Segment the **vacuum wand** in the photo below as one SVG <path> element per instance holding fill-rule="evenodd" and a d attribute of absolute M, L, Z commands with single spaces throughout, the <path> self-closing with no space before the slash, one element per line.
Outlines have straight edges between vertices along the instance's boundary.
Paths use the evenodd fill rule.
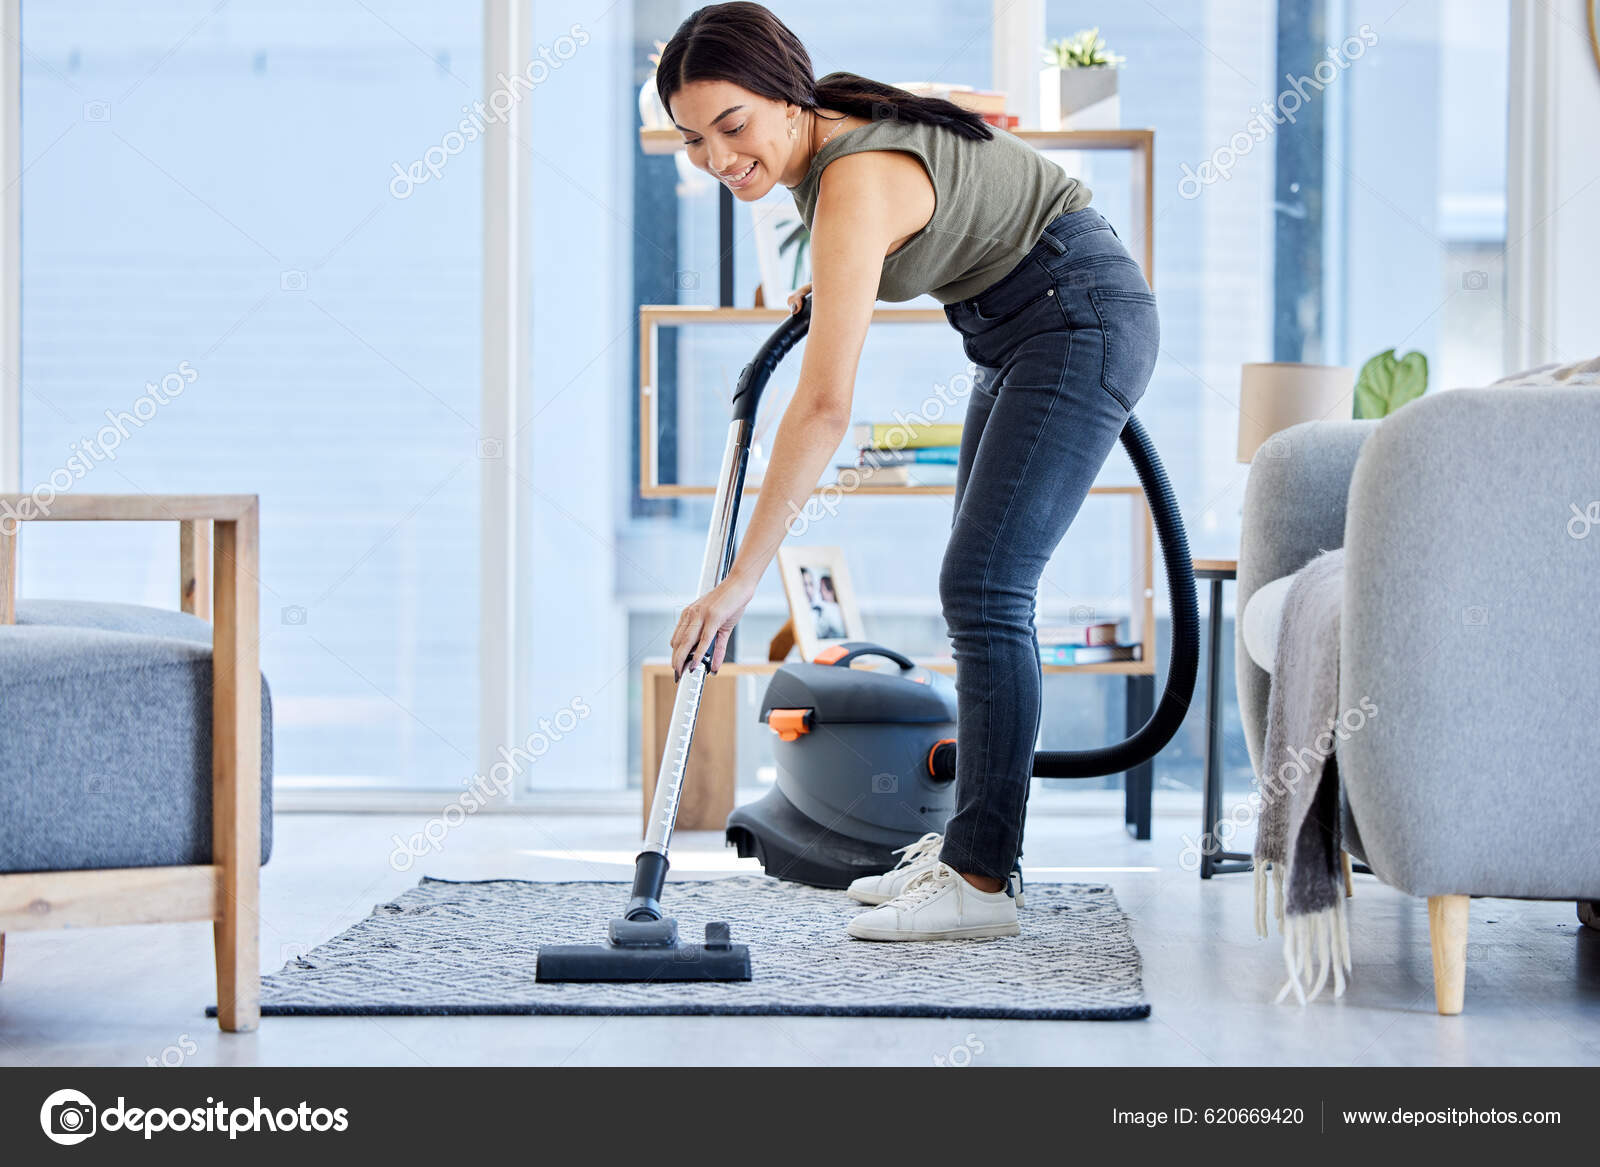
<path fill-rule="evenodd" d="M 678 681 L 669 728 L 628 902 L 621 917 L 611 920 L 607 944 L 545 946 L 540 949 L 536 975 L 538 981 L 707 981 L 748 980 L 751 976 L 748 947 L 731 943 L 727 923 L 708 922 L 703 945 L 679 943 L 676 921 L 664 915 L 660 903 L 669 862 L 668 853 L 680 803 L 695 726 L 715 641 L 701 659 L 691 662 Z M 731 566 L 736 546 L 736 525 L 756 413 L 764 387 L 779 362 L 807 333 L 810 311 L 810 298 L 775 331 L 742 372 L 736 391 L 696 593 L 702 596 L 720 584 Z"/>
<path fill-rule="evenodd" d="M 670 723 L 640 854 L 637 859 L 633 893 L 625 913 L 627 920 L 662 919 L 659 900 L 668 864 L 668 851 L 678 812 L 690 749 L 714 642 L 702 659 L 692 662 L 678 680 Z M 751 430 L 749 422 L 737 418 L 730 423 L 713 510 L 713 520 L 703 556 L 698 595 L 704 595 L 721 583 L 732 563 L 738 502 L 748 458 Z"/>

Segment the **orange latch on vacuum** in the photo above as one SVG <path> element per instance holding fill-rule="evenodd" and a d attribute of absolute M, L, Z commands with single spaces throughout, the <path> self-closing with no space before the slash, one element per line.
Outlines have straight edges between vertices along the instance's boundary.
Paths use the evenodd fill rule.
<path fill-rule="evenodd" d="M 847 654 L 848 650 L 842 645 L 835 644 L 828 647 L 822 651 L 814 658 L 813 663 L 827 665 L 833 663 Z"/>
<path fill-rule="evenodd" d="M 769 727 L 784 741 L 795 741 L 800 735 L 810 733 L 810 723 L 813 711 L 809 709 L 792 709 L 774 708 L 769 711 L 768 718 Z"/>

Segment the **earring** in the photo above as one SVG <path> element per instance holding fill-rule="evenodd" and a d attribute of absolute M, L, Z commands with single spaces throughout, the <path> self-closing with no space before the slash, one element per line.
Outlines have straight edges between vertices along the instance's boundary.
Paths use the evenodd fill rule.
<path fill-rule="evenodd" d="M 798 130 L 796 125 L 792 120 L 789 129 L 789 136 L 792 140 L 798 138 Z"/>

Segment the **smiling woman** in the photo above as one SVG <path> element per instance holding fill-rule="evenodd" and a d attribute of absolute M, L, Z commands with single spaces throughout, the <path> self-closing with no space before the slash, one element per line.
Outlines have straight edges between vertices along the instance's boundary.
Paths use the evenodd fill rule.
<path fill-rule="evenodd" d="M 943 615 L 955 648 L 961 746 L 955 760 L 958 807 L 923 870 L 888 903 L 850 924 L 851 935 L 873 940 L 921 940 L 1013 935 L 1019 930 L 1007 880 L 1016 862 L 1040 716 L 1041 678 L 1033 613 L 1040 577 L 1148 384 L 1160 340 L 1154 295 L 1109 223 L 1088 205 L 1091 193 L 1054 163 L 973 112 L 847 72 L 814 79 L 811 58 L 795 34 L 760 4 L 730 2 L 696 10 L 660 53 L 656 87 L 693 163 L 746 203 L 787 187 L 812 235 L 813 301 L 799 382 L 777 432 L 745 538 L 723 580 L 684 610 L 670 639 L 674 674 L 695 678 L 722 665 L 729 637 L 787 532 L 788 516 L 800 514 L 850 422 L 859 359 L 876 302 L 931 295 L 943 304 L 984 389 L 969 396 L 955 484 L 955 515 L 939 578 Z"/>

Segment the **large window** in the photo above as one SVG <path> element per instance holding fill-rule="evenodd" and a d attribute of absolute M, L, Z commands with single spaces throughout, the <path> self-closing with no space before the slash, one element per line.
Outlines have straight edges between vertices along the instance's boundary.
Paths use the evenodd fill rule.
<path fill-rule="evenodd" d="M 23 5 L 22 481 L 29 489 L 75 458 L 88 468 L 72 491 L 246 491 L 262 495 L 262 661 L 275 698 L 278 785 L 448 786 L 471 772 L 476 761 L 480 182 L 476 160 L 456 157 L 441 176 L 402 199 L 394 176 L 436 146 L 480 89 L 481 17 L 475 6 L 413 1 L 341 6 L 261 0 L 126 5 L 98 0 Z M 131 599 L 171 607 L 177 595 L 176 528 L 73 529 L 42 523 L 23 539 L 23 595 Z"/>
<path fill-rule="evenodd" d="M 1140 408 L 1183 500 L 1196 555 L 1232 558 L 1236 553 L 1246 468 L 1233 463 L 1240 363 L 1273 360 L 1359 365 L 1383 349 L 1422 350 L 1430 360 L 1433 389 L 1482 384 L 1502 374 L 1509 12 L 1505 0 L 1397 5 L 1353 1 L 1277 5 L 1256 0 L 1204 5 L 1095 5 L 1076 0 L 1049 0 L 1046 11 L 1050 38 L 1094 26 L 1126 60 L 1119 79 L 1122 124 L 1156 128 L 1156 281 L 1163 326 L 1163 356 Z M 1197 785 L 1204 721 L 1195 717 L 1158 764 L 1158 784 Z M 1231 682 L 1224 694 L 1232 783 L 1241 790 L 1249 776 Z M 1223 676 L 1233 677 L 1231 611 Z"/>
<path fill-rule="evenodd" d="M 640 772 L 640 662 L 663 654 L 677 609 L 690 598 L 710 509 L 703 499 L 641 499 L 638 486 L 639 305 L 717 303 L 722 254 L 716 186 L 672 156 L 644 154 L 637 133 L 649 55 L 696 5 L 685 0 L 529 2 L 530 84 L 484 76 L 484 6 L 440 0 L 367 0 L 363 3 L 174 0 L 133 11 L 107 0 L 23 3 L 22 487 L 78 464 L 77 491 L 249 490 L 263 496 L 263 661 L 275 698 L 279 786 L 456 789 L 494 751 L 584 708 L 580 727 L 517 778 L 517 792 L 623 792 Z M 1127 62 L 1120 75 L 1121 124 L 1156 130 L 1155 285 L 1163 316 L 1163 353 L 1141 408 L 1184 504 L 1196 555 L 1233 556 L 1246 470 L 1233 461 L 1239 364 L 1277 358 L 1353 365 L 1389 346 L 1426 352 L 1436 389 L 1483 382 L 1502 371 L 1508 2 L 1119 4 L 1046 0 L 1047 37 L 1096 26 Z M 998 7 L 984 0 L 874 6 L 840 0 L 771 0 L 810 49 L 817 70 L 992 86 Z M 870 637 L 919 656 L 948 651 L 936 590 L 950 498 L 853 497 L 805 538 L 845 548 Z M 178 581 L 172 531 L 40 528 L 24 537 L 23 594 L 173 602 Z M 664 468 L 706 482 L 724 437 L 728 392 L 767 328 L 682 327 L 661 346 Z M 1063 621 L 1082 606 L 1112 615 L 1128 600 L 1125 505 L 1092 499 L 1044 574 L 1038 617 Z M 485 241 L 514 219 L 529 240 L 526 391 L 512 396 L 509 448 L 501 448 L 482 374 L 499 304 L 483 298 Z M 957 337 L 941 324 L 874 328 L 866 347 L 854 410 L 864 420 L 913 407 L 965 369 Z M 1124 682 L 1080 676 L 1047 680 L 1043 745 L 1068 749 L 1121 736 Z M 529 180 L 518 207 L 484 184 L 485 142 L 459 130 L 504 89 L 527 119 L 516 145 Z M 1120 230 L 1128 203 L 1126 159 L 1082 153 L 1069 159 Z M 759 659 L 788 610 L 771 571 L 741 625 L 739 656 Z M 1197 787 L 1206 726 L 1196 716 L 1157 764 L 1157 787 Z M 734 206 L 735 303 L 750 305 L 760 278 L 750 208 Z M 792 357 L 774 379 L 761 427 L 770 433 L 800 366 Z M 769 762 L 764 734 L 744 733 L 739 777 L 749 785 Z M 1259 112 L 1309 75 L 1292 116 L 1265 127 Z M 1248 778 L 1230 684 L 1227 719 L 1236 786 Z M 506 677 L 479 645 L 487 634 L 511 645 Z M 504 495 L 485 460 L 509 456 L 517 474 Z M 761 683 L 745 681 L 741 718 L 753 728 Z M 1118 453 L 1100 482 L 1134 480 Z"/>

